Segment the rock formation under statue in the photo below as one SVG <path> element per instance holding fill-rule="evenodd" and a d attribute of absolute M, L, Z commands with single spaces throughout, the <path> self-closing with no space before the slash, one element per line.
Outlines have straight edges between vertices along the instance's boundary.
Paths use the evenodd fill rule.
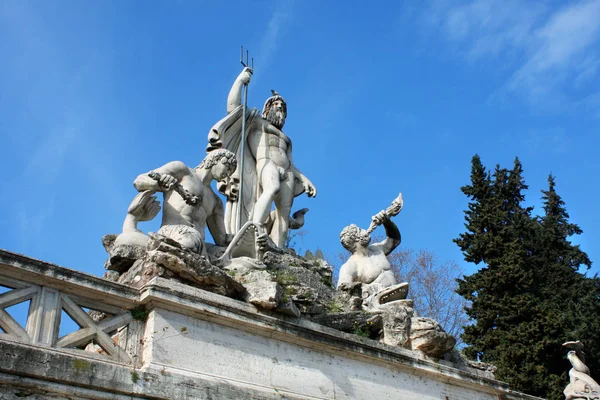
<path fill-rule="evenodd" d="M 157 214 L 157 204 L 153 190 L 148 189 L 138 196 L 130 208 L 123 233 L 117 237 L 105 236 L 104 242 L 110 257 L 106 264 L 111 267 L 114 280 L 140 288 L 156 276 L 174 279 L 199 288 L 245 301 L 261 309 L 304 318 L 350 333 L 359 333 L 389 345 L 416 350 L 429 357 L 440 358 L 454 347 L 455 339 L 444 331 L 436 321 L 418 316 L 412 308 L 413 301 L 407 298 L 409 284 L 396 282 L 387 257 L 400 243 L 400 232 L 390 217 L 397 215 L 403 207 L 402 195 L 398 197 L 387 210 L 374 215 L 368 232 L 353 225 L 344 229 L 341 236 L 342 245 L 353 253 L 348 262 L 341 267 L 337 291 L 331 282 L 332 268 L 320 257 L 307 253 L 306 257 L 298 256 L 292 249 L 281 249 L 270 241 L 266 227 L 248 220 L 227 246 L 202 242 L 203 253 L 183 242 L 159 233 L 148 236 L 137 230 L 136 221 L 148 220 Z M 184 182 L 179 190 L 173 188 L 173 179 L 163 178 L 168 189 L 178 196 L 180 206 L 190 194 L 202 198 Z M 387 238 L 380 243 L 370 244 L 370 232 L 380 225 L 385 226 Z M 137 249 L 128 253 L 129 266 L 125 269 L 124 256 L 127 249 Z M 157 174 L 171 175 L 159 169 Z M 223 217 L 216 206 L 217 216 Z"/>

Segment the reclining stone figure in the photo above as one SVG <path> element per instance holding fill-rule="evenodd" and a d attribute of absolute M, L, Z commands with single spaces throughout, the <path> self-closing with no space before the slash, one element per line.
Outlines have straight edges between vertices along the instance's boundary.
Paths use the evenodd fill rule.
<path fill-rule="evenodd" d="M 341 268 L 337 285 L 337 289 L 345 289 L 358 282 L 363 284 L 363 308 L 368 309 L 376 308 L 378 305 L 393 301 L 405 299 L 408 293 L 408 283 L 397 284 L 387 257 L 401 242 L 401 236 L 396 224 L 389 218 L 398 214 L 402 208 L 403 204 L 401 194 L 387 210 L 380 212 L 372 217 L 371 232 L 376 226 L 383 225 L 387 236 L 382 242 L 370 244 L 371 239 L 369 231 L 360 228 L 353 224 L 344 228 L 340 235 L 341 245 L 353 254 Z"/>
<path fill-rule="evenodd" d="M 180 161 L 174 161 L 152 171 L 139 175 L 134 182 L 135 187 L 140 193 L 131 204 L 124 225 L 123 233 L 115 239 L 115 245 L 129 244 L 143 246 L 148 237 L 137 228 L 137 222 L 151 219 L 158 213 L 156 197 L 152 195 L 158 191 L 163 192 L 164 200 L 162 223 L 158 233 L 177 242 L 184 248 L 206 256 L 205 230 L 207 226 L 217 246 L 227 246 L 233 236 L 226 233 L 224 223 L 224 213 L 222 201 L 212 189 L 210 185 L 213 180 L 222 180 L 231 176 L 237 165 L 235 154 L 225 149 L 219 149 L 208 154 L 198 167 L 191 169 Z"/>
<path fill-rule="evenodd" d="M 337 288 L 350 293 L 359 285 L 362 298 L 362 309 L 368 313 L 381 315 L 383 328 L 383 343 L 417 350 L 430 357 L 439 358 L 452 349 L 456 342 L 455 338 L 445 332 L 439 323 L 430 318 L 419 317 L 412 307 L 413 301 L 406 298 L 409 286 L 407 282 L 397 284 L 387 257 L 401 242 L 400 233 L 395 223 L 391 221 L 390 217 L 397 215 L 404 206 L 401 193 L 385 211 L 380 212 L 372 217 L 371 225 L 367 231 L 354 225 L 347 226 L 340 234 L 340 239 L 343 246 L 353 254 L 341 268 Z M 370 234 L 378 225 L 384 225 L 387 238 L 378 243 L 370 244 Z M 355 297 L 350 300 L 354 302 Z"/>

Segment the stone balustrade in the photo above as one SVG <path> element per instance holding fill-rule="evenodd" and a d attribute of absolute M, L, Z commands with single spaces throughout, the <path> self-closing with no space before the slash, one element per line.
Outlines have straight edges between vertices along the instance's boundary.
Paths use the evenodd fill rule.
<path fill-rule="evenodd" d="M 88 275 L 6 252 L 0 252 L 0 286 L 10 289 L 0 295 L 0 327 L 4 332 L 0 333 L 0 339 L 53 348 L 90 357 L 105 358 L 132 366 L 139 350 L 131 341 L 138 340 L 142 323 L 134 321 L 131 311 L 138 303 L 139 296 L 137 291 Z M 26 324 L 23 328 L 5 309 L 23 302 L 29 302 Z M 63 311 L 81 328 L 60 338 L 59 335 Z"/>

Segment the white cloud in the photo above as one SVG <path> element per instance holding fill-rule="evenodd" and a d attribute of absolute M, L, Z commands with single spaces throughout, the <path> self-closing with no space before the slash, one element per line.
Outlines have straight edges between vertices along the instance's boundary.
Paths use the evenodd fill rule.
<path fill-rule="evenodd" d="M 600 18 L 600 0 L 589 1 L 577 3 L 559 10 L 552 15 L 541 28 L 534 32 L 531 38 L 531 48 L 528 52 L 526 60 L 523 64 L 514 74 L 507 86 L 507 90 L 518 91 L 525 91 L 532 102 L 543 101 L 543 96 L 552 95 L 565 96 L 566 85 L 576 86 L 578 81 L 590 78 L 595 72 L 595 66 L 598 62 L 598 56 L 593 56 L 589 53 L 598 42 L 600 38 L 600 31 L 598 22 Z"/>
<path fill-rule="evenodd" d="M 479 0 L 458 4 L 451 2 L 434 2 L 425 17 L 425 24 L 445 37 L 454 50 L 471 63 L 486 60 L 501 61 L 510 68 L 507 80 L 493 96 L 522 95 L 531 105 L 556 107 L 573 106 L 590 93 L 578 93 L 589 90 L 584 84 L 597 77 L 600 63 L 600 0 L 586 0 L 573 2 L 556 9 L 548 9 L 547 3 L 527 2 L 508 0 Z"/>
<path fill-rule="evenodd" d="M 528 40 L 530 32 L 543 13 L 543 8 L 533 4 L 524 7 L 522 2 L 510 1 L 487 0 L 489 1 L 478 1 L 448 9 L 446 19 L 442 26 L 451 40 L 462 42 L 466 47 L 466 55 L 473 60 L 483 57 L 496 56 L 511 49 L 525 46 Z"/>
<path fill-rule="evenodd" d="M 257 66 L 257 75 L 266 70 L 277 52 L 279 45 L 281 32 L 288 22 L 291 16 L 293 5 L 293 0 L 282 0 L 274 3 L 273 11 L 265 32 L 260 41 L 256 59 L 260 64 L 260 68 Z M 258 77 L 255 77 L 255 83 Z"/>

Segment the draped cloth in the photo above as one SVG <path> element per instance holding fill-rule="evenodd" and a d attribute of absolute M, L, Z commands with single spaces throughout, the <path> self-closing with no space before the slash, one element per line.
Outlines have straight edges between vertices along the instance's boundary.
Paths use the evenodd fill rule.
<path fill-rule="evenodd" d="M 259 193 L 259 187 L 256 166 L 256 160 L 248 147 L 247 135 L 246 142 L 242 143 L 242 132 L 243 106 L 242 104 L 225 117 L 216 123 L 211 129 L 208 136 L 207 152 L 222 148 L 230 150 L 236 155 L 237 167 L 232 177 L 217 184 L 218 190 L 228 198 L 225 210 L 225 222 L 226 232 L 234 235 L 237 231 L 239 212 L 239 208 L 242 208 L 240 227 L 251 219 L 253 208 Z M 246 116 L 246 136 L 250 127 L 255 118 L 260 118 L 258 108 L 247 109 Z M 244 186 L 242 199 L 238 198 L 240 181 Z M 242 148 L 244 148 L 244 171 L 240 171 L 242 163 Z"/>

